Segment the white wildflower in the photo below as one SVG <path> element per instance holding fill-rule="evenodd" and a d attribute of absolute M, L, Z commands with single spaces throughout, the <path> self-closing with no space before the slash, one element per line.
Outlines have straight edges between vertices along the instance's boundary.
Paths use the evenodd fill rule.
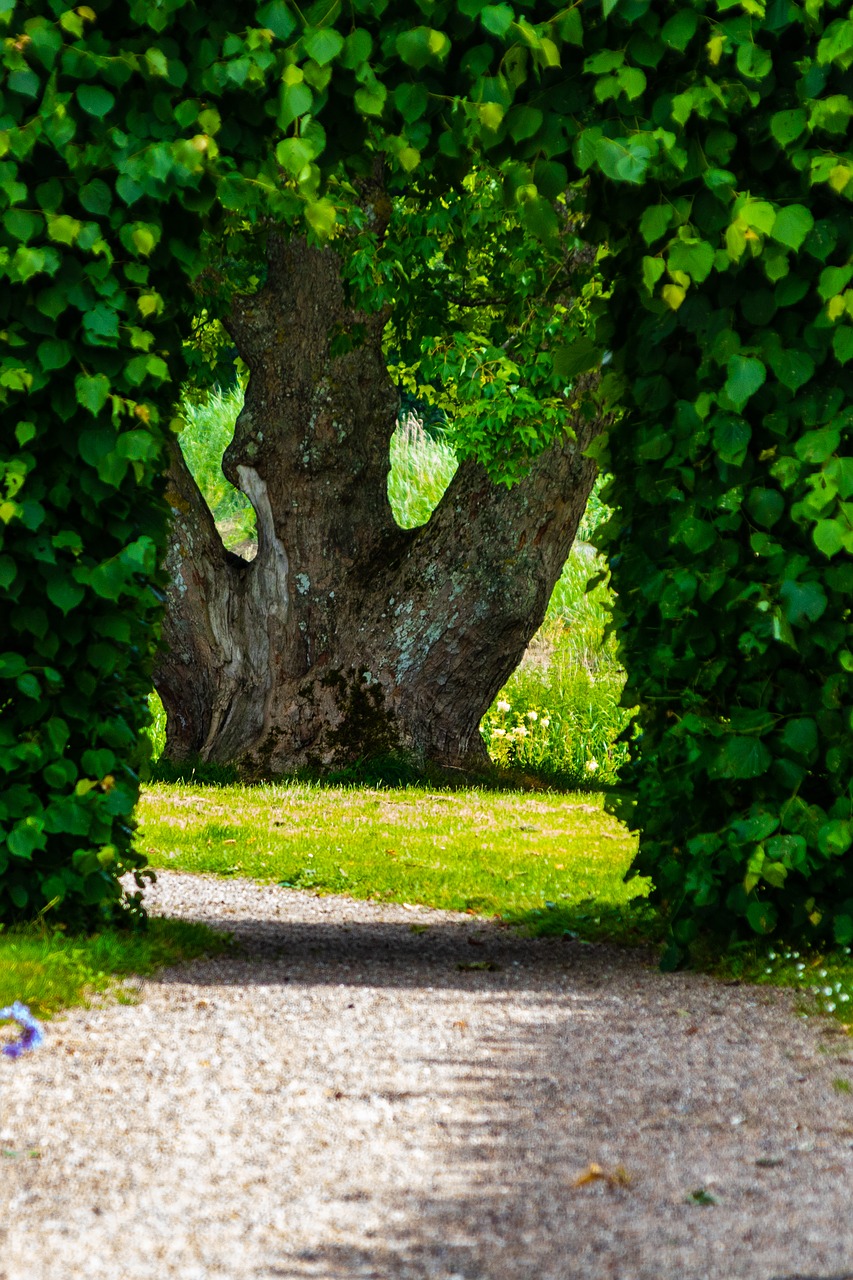
<path fill-rule="evenodd" d="M 506 736 L 506 731 L 502 728 L 495 728 L 492 732 L 492 738 L 501 738 Z"/>
<path fill-rule="evenodd" d="M 599 763 L 594 759 L 590 759 L 586 764 L 586 771 L 590 773 L 595 773 L 599 768 Z"/>
<path fill-rule="evenodd" d="M 541 720 L 541 726 L 547 729 L 551 722 L 549 716 L 544 716 Z"/>
<path fill-rule="evenodd" d="M 534 722 L 538 720 L 538 713 L 534 710 L 529 710 L 526 714 L 528 720 Z"/>
<path fill-rule="evenodd" d="M 506 714 L 511 710 L 511 706 L 508 701 L 501 699 L 496 703 L 496 710 L 501 714 Z"/>

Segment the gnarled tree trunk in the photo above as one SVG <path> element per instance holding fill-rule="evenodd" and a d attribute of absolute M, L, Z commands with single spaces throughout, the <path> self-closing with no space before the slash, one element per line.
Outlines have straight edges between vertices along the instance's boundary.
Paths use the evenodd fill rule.
<path fill-rule="evenodd" d="M 578 437 L 549 449 L 514 488 L 493 484 L 479 464 L 463 462 L 427 525 L 407 532 L 396 526 L 388 499 L 389 443 L 396 424 L 397 396 L 382 355 L 383 317 L 355 313 L 346 305 L 336 253 L 272 236 L 268 280 L 258 294 L 237 300 L 227 325 L 250 372 L 245 404 L 222 465 L 228 478 L 248 496 L 257 515 L 258 555 L 249 562 L 227 552 L 176 443 L 172 451 L 169 492 L 174 517 L 164 649 L 154 678 L 167 712 L 167 756 L 176 762 L 194 757 L 276 775 L 307 765 L 329 767 L 371 755 L 401 752 L 452 766 L 486 759 L 478 724 L 544 617 L 550 594 L 569 553 L 596 471 L 582 452 L 601 425 L 583 418 L 572 424 Z M 364 339 L 344 355 L 331 355 L 333 336 L 361 332 Z"/>

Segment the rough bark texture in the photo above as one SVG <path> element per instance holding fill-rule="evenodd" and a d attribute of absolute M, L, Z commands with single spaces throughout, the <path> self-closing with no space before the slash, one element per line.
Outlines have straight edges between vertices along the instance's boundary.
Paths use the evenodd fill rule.
<path fill-rule="evenodd" d="M 514 488 L 495 485 L 475 462 L 463 462 L 428 524 L 407 532 L 396 526 L 388 499 L 389 443 L 396 424 L 397 394 L 387 372 L 381 348 L 384 319 L 348 310 L 335 252 L 273 237 L 270 244 L 268 282 L 258 294 L 236 300 L 228 327 L 250 372 L 246 401 L 222 465 L 226 474 L 250 499 L 257 514 L 258 556 L 249 562 L 227 552 L 177 446 L 171 460 L 169 493 L 175 516 L 168 565 L 172 580 L 156 684 L 167 710 L 167 754 L 174 762 L 196 757 L 275 775 L 307 765 L 334 766 L 376 754 L 402 752 L 453 766 L 486 759 L 478 724 L 543 619 L 550 593 L 569 552 L 595 475 L 595 464 L 581 455 L 599 425 L 585 421 L 573 423 L 578 439 L 549 449 Z M 337 334 L 364 334 L 347 354 L 333 356 L 329 347 Z"/>

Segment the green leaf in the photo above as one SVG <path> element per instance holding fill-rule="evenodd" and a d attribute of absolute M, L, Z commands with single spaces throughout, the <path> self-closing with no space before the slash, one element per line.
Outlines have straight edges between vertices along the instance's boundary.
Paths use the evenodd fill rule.
<path fill-rule="evenodd" d="M 323 240 L 328 239 L 335 225 L 337 216 L 334 204 L 328 198 L 307 203 L 305 211 L 306 219 L 317 235 Z"/>
<path fill-rule="evenodd" d="M 422 26 L 408 30 L 398 36 L 395 43 L 396 51 L 406 64 L 420 70 L 443 60 L 450 51 L 450 42 L 445 33 Z"/>
<path fill-rule="evenodd" d="M 287 40 L 296 28 L 296 21 L 286 0 L 273 0 L 257 10 L 257 20 L 265 28 L 273 31 L 274 35 L 281 40 Z"/>
<path fill-rule="evenodd" d="M 750 425 L 743 418 L 729 414 L 720 414 L 714 418 L 713 441 L 715 450 L 722 461 L 734 465 L 741 465 L 745 459 L 752 432 Z"/>
<path fill-rule="evenodd" d="M 650 245 L 665 234 L 671 223 L 674 211 L 671 205 L 650 205 L 645 208 L 639 224 L 640 232 L 646 244 Z"/>
<path fill-rule="evenodd" d="M 100 119 L 107 115 L 115 105 L 116 100 L 114 95 L 103 86 L 95 84 L 82 84 L 76 90 L 76 96 L 83 110 L 92 116 Z"/>
<path fill-rule="evenodd" d="M 660 32 L 660 37 L 667 46 L 683 52 L 697 31 L 699 18 L 695 10 L 688 8 L 683 8 L 666 22 Z"/>
<path fill-rule="evenodd" d="M 709 776 L 713 778 L 738 779 L 751 779 L 766 773 L 772 761 L 771 753 L 761 740 L 755 737 L 733 736 L 726 740 L 708 767 Z"/>
<path fill-rule="evenodd" d="M 794 443 L 794 452 L 801 461 L 813 464 L 820 464 L 828 460 L 839 447 L 841 437 L 839 428 L 835 426 L 827 426 L 806 432 Z"/>
<path fill-rule="evenodd" d="M 667 261 L 669 270 L 686 272 L 694 282 L 700 283 L 706 279 L 714 266 L 715 252 L 711 245 L 699 239 L 678 239 L 671 243 L 667 251 Z"/>
<path fill-rule="evenodd" d="M 830 558 L 846 547 L 850 532 L 849 528 L 839 520 L 831 519 L 824 519 L 817 522 L 814 527 L 812 533 L 813 540 L 817 548 L 825 555 Z"/>
<path fill-rule="evenodd" d="M 24 859 L 29 859 L 36 850 L 44 849 L 46 845 L 46 839 L 43 828 L 43 821 L 35 816 L 28 816 L 16 822 L 7 838 L 7 846 L 13 856 Z"/>
<path fill-rule="evenodd" d="M 766 528 L 772 528 L 784 514 L 785 506 L 785 500 L 778 490 L 760 487 L 751 490 L 747 504 L 747 509 L 756 523 Z"/>
<path fill-rule="evenodd" d="M 74 354 L 71 344 L 65 341 L 56 339 L 49 339 L 39 344 L 37 353 L 40 365 L 47 372 L 63 368 L 70 362 Z"/>
<path fill-rule="evenodd" d="M 801 582 L 788 579 L 782 583 L 780 597 L 784 607 L 784 614 L 788 622 L 794 625 L 801 625 L 807 622 L 816 622 L 823 614 L 827 606 L 827 599 L 823 588 L 818 582 L 810 581 Z"/>
<path fill-rule="evenodd" d="M 832 341 L 833 351 L 839 363 L 843 365 L 853 359 L 853 325 L 838 329 L 834 332 Z"/>
<path fill-rule="evenodd" d="M 853 823 L 849 820 L 832 820 L 821 827 L 818 834 L 818 847 L 823 854 L 833 857 L 839 857 L 847 853 L 853 843 Z"/>
<path fill-rule="evenodd" d="M 814 374 L 815 368 L 814 361 L 807 353 L 795 350 L 781 351 L 769 359 L 773 372 L 780 382 L 790 390 L 795 392 L 808 383 Z"/>
<path fill-rule="evenodd" d="M 395 88 L 394 97 L 395 106 L 407 123 L 411 123 L 422 118 L 426 112 L 429 99 L 428 91 L 424 85 L 419 83 L 402 83 Z"/>
<path fill-rule="evenodd" d="M 645 256 L 642 261 L 643 282 L 646 289 L 649 294 L 653 294 L 657 283 L 665 271 L 665 264 L 662 258 Z"/>
<path fill-rule="evenodd" d="M 373 41 L 368 31 L 359 27 L 354 30 L 350 31 L 346 38 L 344 51 L 339 60 L 342 66 L 348 69 L 355 70 L 370 59 L 373 48 Z"/>
<path fill-rule="evenodd" d="M 96 215 L 108 215 L 111 205 L 111 192 L 106 183 L 99 179 L 94 179 L 80 189 L 79 195 L 80 203 L 86 211 Z"/>
<path fill-rule="evenodd" d="M 833 922 L 833 930 L 836 943 L 840 946 L 849 945 L 853 939 L 853 916 L 846 914 L 839 914 L 834 917 Z"/>
<path fill-rule="evenodd" d="M 512 8 L 506 4 L 499 4 L 495 5 L 486 5 L 480 12 L 479 17 L 484 28 L 491 33 L 499 37 L 503 37 L 507 33 L 515 18 Z"/>
<path fill-rule="evenodd" d="M 84 588 L 69 578 L 55 578 L 48 582 L 46 590 L 49 600 L 66 615 L 83 600 L 85 593 Z"/>
<path fill-rule="evenodd" d="M 94 415 L 98 414 L 104 406 L 110 394 L 110 381 L 104 374 L 90 375 L 81 374 L 75 378 L 75 392 L 77 401 Z"/>
<path fill-rule="evenodd" d="M 354 95 L 354 103 L 356 107 L 362 114 L 370 116 L 380 116 L 383 112 L 387 95 L 387 90 L 385 86 L 377 81 L 370 87 L 363 87 L 357 90 Z"/>
<path fill-rule="evenodd" d="M 763 363 L 755 357 L 743 356 L 733 356 L 727 363 L 728 376 L 724 388 L 725 393 L 737 409 L 741 409 L 766 381 L 766 369 Z"/>
<path fill-rule="evenodd" d="M 808 113 L 804 108 L 779 111 L 772 116 L 770 122 L 771 133 L 778 143 L 784 148 L 801 136 L 807 126 L 808 120 Z"/>
<path fill-rule="evenodd" d="M 816 721 L 809 717 L 800 717 L 787 722 L 782 732 L 781 739 L 785 747 L 798 755 L 808 758 L 812 757 L 818 748 L 818 733 Z"/>
<path fill-rule="evenodd" d="M 16 679 L 27 670 L 27 662 L 22 655 L 12 652 L 5 652 L 0 655 L 0 679 Z"/>
<path fill-rule="evenodd" d="M 591 371 L 599 366 L 603 355 L 602 349 L 587 337 L 580 337 L 572 343 L 564 347 L 556 349 L 553 354 L 553 366 L 556 373 L 562 378 L 569 380 L 585 372 Z"/>
<path fill-rule="evenodd" d="M 335 28 L 319 28 L 304 37 L 305 48 L 308 53 L 320 66 L 324 66 L 331 62 L 340 54 L 344 47 L 344 38 Z"/>
<path fill-rule="evenodd" d="M 544 115 L 539 109 L 527 106 L 518 106 L 512 108 L 507 118 L 507 131 L 514 141 L 520 142 L 535 135 L 542 126 Z"/>
<path fill-rule="evenodd" d="M 783 208 L 778 212 L 770 234 L 774 240 L 795 250 L 799 249 L 814 225 L 814 218 L 810 211 L 801 205 L 793 205 Z"/>
<path fill-rule="evenodd" d="M 313 147 L 304 138 L 291 137 L 282 141 L 277 145 L 275 154 L 278 162 L 287 172 L 294 176 L 298 176 L 302 171 L 314 158 Z"/>
<path fill-rule="evenodd" d="M 741 74 L 747 78 L 757 80 L 764 79 L 772 73 L 773 67 L 772 57 L 769 52 L 754 44 L 742 44 L 737 48 L 736 59 L 736 65 Z"/>
<path fill-rule="evenodd" d="M 778 921 L 778 913 L 776 909 L 771 903 L 763 901 L 751 901 L 748 906 L 746 912 L 746 917 L 752 929 L 758 934 L 765 935 L 772 933 Z"/>

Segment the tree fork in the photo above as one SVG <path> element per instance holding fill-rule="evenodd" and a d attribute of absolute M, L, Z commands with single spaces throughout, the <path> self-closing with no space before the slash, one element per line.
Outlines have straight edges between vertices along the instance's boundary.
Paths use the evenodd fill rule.
<path fill-rule="evenodd" d="M 479 463 L 463 462 L 427 525 L 407 532 L 396 526 L 387 493 L 390 439 L 396 424 L 397 396 L 381 351 L 385 317 L 360 313 L 347 306 L 335 251 L 270 237 L 268 280 L 256 296 L 236 298 L 227 326 L 250 372 L 246 401 L 222 467 L 256 508 L 258 556 L 248 563 L 225 551 L 203 498 L 174 446 L 168 491 L 174 513 L 164 651 L 155 678 L 167 711 L 167 756 L 176 761 L 197 757 L 275 776 L 309 764 L 326 768 L 370 755 L 398 752 L 453 765 L 486 761 L 478 723 L 540 624 L 581 519 L 597 469 L 583 452 L 603 423 L 578 413 L 573 418 L 575 436 L 549 448 L 512 488 L 493 483 Z M 349 350 L 333 355 L 333 339 L 340 334 L 361 335 Z"/>

